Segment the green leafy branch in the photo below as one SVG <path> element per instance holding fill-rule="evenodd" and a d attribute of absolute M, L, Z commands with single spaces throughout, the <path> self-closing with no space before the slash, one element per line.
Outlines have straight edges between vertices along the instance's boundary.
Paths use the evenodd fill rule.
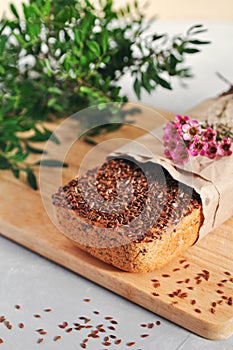
<path fill-rule="evenodd" d="M 171 90 L 173 77 L 186 78 L 191 76 L 190 68 L 184 65 L 186 56 L 200 51 L 199 46 L 210 42 L 198 40 L 196 36 L 206 31 L 201 25 L 192 26 L 185 35 L 170 38 L 165 34 L 146 35 L 148 25 L 136 1 L 132 4 L 118 10 L 114 9 L 113 0 L 100 0 L 97 8 L 87 0 L 29 0 L 27 4 L 22 4 L 23 18 L 20 17 L 14 5 L 9 5 L 14 18 L 10 20 L 3 17 L 0 21 L 0 168 L 11 170 L 17 178 L 24 171 L 32 188 L 37 187 L 34 171 L 35 164 L 28 161 L 29 155 L 33 153 L 41 154 L 41 150 L 34 144 L 48 140 L 52 133 L 42 126 L 44 121 L 53 121 L 70 115 L 90 106 L 111 102 L 125 103 L 128 96 L 121 93 L 121 78 L 130 73 L 133 78 L 134 91 L 139 99 L 143 89 L 150 93 L 159 86 Z M 105 129 L 112 129 L 111 122 L 115 119 L 106 113 Z M 120 122 L 124 122 L 126 114 L 122 113 Z M 28 137 L 29 131 L 34 136 Z M 94 133 L 99 132 L 99 127 Z M 85 138 L 91 143 L 91 139 Z"/>

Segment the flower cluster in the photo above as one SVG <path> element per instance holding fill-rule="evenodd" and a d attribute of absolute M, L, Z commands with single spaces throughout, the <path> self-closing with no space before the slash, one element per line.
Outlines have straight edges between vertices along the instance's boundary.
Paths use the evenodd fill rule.
<path fill-rule="evenodd" d="M 205 156 L 211 159 L 215 159 L 216 157 L 229 156 L 232 154 L 232 139 L 227 134 L 223 135 L 211 126 L 207 124 L 202 124 L 196 120 L 192 120 L 187 116 L 176 115 L 173 121 L 167 124 L 165 128 L 163 138 L 165 149 L 165 155 L 173 160 L 177 164 L 181 165 L 188 161 L 190 156 Z"/>

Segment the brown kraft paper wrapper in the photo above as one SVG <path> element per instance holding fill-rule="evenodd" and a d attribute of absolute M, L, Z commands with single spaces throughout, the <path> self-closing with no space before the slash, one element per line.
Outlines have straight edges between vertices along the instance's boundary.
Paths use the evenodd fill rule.
<path fill-rule="evenodd" d="M 175 179 L 195 189 L 201 198 L 203 209 L 204 221 L 200 229 L 198 241 L 233 215 L 233 155 L 211 160 L 204 156 L 190 157 L 190 161 L 181 166 L 175 164 L 169 159 L 164 156 L 163 135 L 164 127 L 159 126 L 148 133 L 135 140 L 128 143 L 110 154 L 110 157 L 115 157 L 126 156 L 132 158 L 141 163 L 152 162 L 162 165 L 171 175 Z M 233 122 L 233 94 L 205 101 L 186 113 L 191 119 L 195 119 L 212 123 L 220 117 L 222 122 Z"/>

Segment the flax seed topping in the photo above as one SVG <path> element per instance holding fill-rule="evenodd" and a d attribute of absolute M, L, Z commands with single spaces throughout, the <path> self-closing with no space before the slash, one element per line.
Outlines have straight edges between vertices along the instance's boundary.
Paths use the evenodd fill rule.
<path fill-rule="evenodd" d="M 114 228 L 116 234 L 127 237 L 136 242 L 147 241 L 153 239 L 161 238 L 161 234 L 170 226 L 176 225 L 184 216 L 190 213 L 192 209 L 200 207 L 200 200 L 197 194 L 189 187 L 183 184 L 179 183 L 170 176 L 168 172 L 159 165 L 149 163 L 143 166 L 143 170 L 136 164 L 130 160 L 116 159 L 112 159 L 105 162 L 101 167 L 90 170 L 84 175 L 78 179 L 71 180 L 66 186 L 60 188 L 57 193 L 53 195 L 53 204 L 73 210 L 78 218 L 82 219 L 90 224 L 105 228 Z"/>

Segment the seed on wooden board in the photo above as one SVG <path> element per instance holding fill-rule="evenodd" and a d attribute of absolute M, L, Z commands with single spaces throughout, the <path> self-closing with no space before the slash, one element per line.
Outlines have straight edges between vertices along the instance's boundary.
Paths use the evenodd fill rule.
<path fill-rule="evenodd" d="M 152 295 L 155 296 L 160 296 L 160 294 L 155 292 L 152 292 Z"/>
<path fill-rule="evenodd" d="M 196 304 L 196 300 L 194 299 L 192 299 L 190 303 L 192 304 L 190 305 L 195 305 Z"/>
<path fill-rule="evenodd" d="M 197 308 L 193 310 L 197 313 L 201 313 L 201 310 Z"/>
<path fill-rule="evenodd" d="M 180 270 L 180 268 L 175 268 L 174 267 L 173 272 L 176 272 Z"/>
<path fill-rule="evenodd" d="M 221 290 L 219 290 L 215 291 L 219 294 L 223 294 L 225 292 Z"/>
<path fill-rule="evenodd" d="M 167 278 L 171 277 L 170 276 L 169 274 L 162 274 L 162 277 Z"/>
<path fill-rule="evenodd" d="M 212 307 L 210 310 L 213 315 L 216 311 L 215 308 Z"/>
<path fill-rule="evenodd" d="M 155 282 L 153 285 L 154 288 L 156 288 L 160 287 L 160 283 L 159 282 Z"/>
<path fill-rule="evenodd" d="M 186 259 L 182 259 L 178 262 L 181 264 L 187 261 Z"/>
<path fill-rule="evenodd" d="M 217 303 L 216 302 L 212 302 L 212 306 L 215 307 L 216 307 Z"/>
<path fill-rule="evenodd" d="M 186 264 L 185 266 L 184 264 L 184 269 L 187 269 L 190 265 L 191 264 Z"/>
<path fill-rule="evenodd" d="M 227 271 L 225 271 L 224 274 L 228 276 L 231 276 L 231 273 Z"/>

